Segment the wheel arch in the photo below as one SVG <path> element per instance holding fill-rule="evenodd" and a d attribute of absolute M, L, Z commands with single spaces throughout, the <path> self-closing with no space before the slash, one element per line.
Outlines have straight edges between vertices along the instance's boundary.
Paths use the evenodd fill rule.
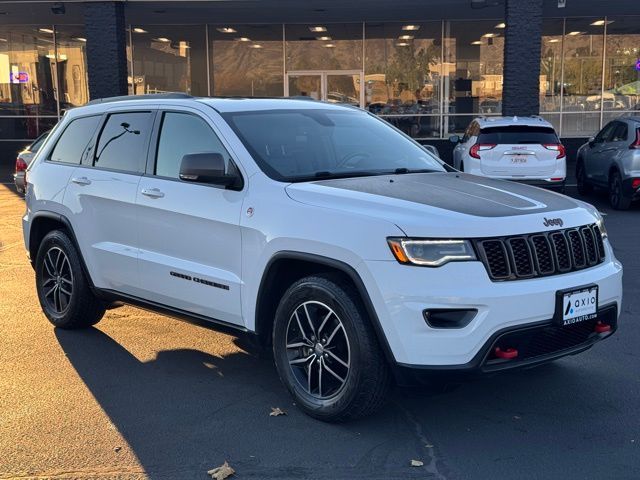
<path fill-rule="evenodd" d="M 321 273 L 334 273 L 344 278 L 354 286 L 367 313 L 379 343 L 383 350 L 386 360 L 391 364 L 395 363 L 393 355 L 370 297 L 360 276 L 354 268 L 348 264 L 339 260 L 315 254 L 291 251 L 281 251 L 272 256 L 266 266 L 261 279 L 256 300 L 255 319 L 255 332 L 263 345 L 267 345 L 270 341 L 272 327 L 276 310 L 282 296 L 292 283 L 306 276 Z"/>
<path fill-rule="evenodd" d="M 80 259 L 83 272 L 92 290 L 94 285 L 90 276 L 81 250 L 70 221 L 63 215 L 55 212 L 47 211 L 38 211 L 33 214 L 30 221 L 28 250 L 31 263 L 34 266 L 39 247 L 42 241 L 47 234 L 54 230 L 61 230 L 68 234 L 69 238 L 74 245 L 78 253 Z"/>

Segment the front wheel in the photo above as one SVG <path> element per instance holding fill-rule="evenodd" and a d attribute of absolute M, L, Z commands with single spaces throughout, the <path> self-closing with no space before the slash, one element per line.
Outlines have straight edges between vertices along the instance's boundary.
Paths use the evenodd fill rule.
<path fill-rule="evenodd" d="M 617 210 L 626 210 L 630 207 L 632 198 L 624 194 L 623 182 L 620 173 L 616 170 L 611 174 L 609 184 L 609 199 L 612 207 Z"/>
<path fill-rule="evenodd" d="M 295 399 L 298 406 L 310 416 L 328 422 L 340 422 L 365 416 L 372 413 L 382 406 L 391 384 L 390 371 L 357 292 L 349 282 L 331 275 L 319 275 L 304 278 L 293 284 L 282 297 L 276 314 L 273 332 L 273 346 L 275 362 L 280 378 Z"/>
<path fill-rule="evenodd" d="M 37 291 L 42 310 L 51 323 L 56 327 L 70 329 L 88 327 L 97 323 L 105 313 L 105 304 L 94 296 L 90 289 L 82 268 L 80 257 L 73 243 L 65 232 L 60 230 L 54 230 L 47 234 L 42 241 L 39 247 L 35 262 L 36 280 Z"/>

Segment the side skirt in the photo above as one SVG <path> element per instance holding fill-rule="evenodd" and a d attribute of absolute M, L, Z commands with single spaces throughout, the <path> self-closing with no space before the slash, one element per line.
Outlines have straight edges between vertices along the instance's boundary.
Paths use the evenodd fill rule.
<path fill-rule="evenodd" d="M 110 304 L 117 302 L 131 305 L 156 313 L 164 315 L 209 329 L 236 337 L 255 341 L 257 346 L 257 335 L 251 331 L 242 326 L 233 324 L 220 320 L 179 309 L 169 306 L 146 300 L 111 290 L 94 288 L 93 290 L 97 297 Z"/>

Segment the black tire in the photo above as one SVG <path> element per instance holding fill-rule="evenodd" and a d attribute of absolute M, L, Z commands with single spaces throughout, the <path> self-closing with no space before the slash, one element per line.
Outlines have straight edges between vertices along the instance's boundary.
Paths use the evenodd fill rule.
<path fill-rule="evenodd" d="M 609 184 L 609 200 L 612 207 L 617 210 L 626 210 L 630 207 L 632 200 L 630 196 L 625 195 L 623 185 L 621 174 L 615 169 L 610 175 Z"/>
<path fill-rule="evenodd" d="M 105 304 L 94 295 L 84 274 L 79 255 L 73 243 L 65 232 L 60 230 L 55 230 L 48 233 L 41 242 L 36 258 L 35 266 L 37 291 L 41 307 L 45 315 L 54 326 L 65 329 L 75 329 L 89 327 L 99 322 L 105 311 Z"/>
<path fill-rule="evenodd" d="M 284 294 L 276 312 L 273 331 L 273 347 L 275 364 L 281 380 L 296 400 L 296 404 L 307 414 L 317 419 L 328 422 L 341 422 L 366 416 L 373 413 L 384 404 L 391 385 L 391 373 L 357 291 L 348 281 L 333 275 L 318 275 L 304 278 L 293 284 Z M 307 361 L 293 365 L 289 362 L 306 359 Z M 304 325 L 296 320 L 307 321 Z M 296 343 L 305 344 L 293 347 Z"/>
<path fill-rule="evenodd" d="M 584 196 L 589 194 L 593 191 L 593 187 L 586 178 L 586 174 L 583 160 L 578 160 L 576 167 L 576 177 L 577 189 L 579 194 Z"/>

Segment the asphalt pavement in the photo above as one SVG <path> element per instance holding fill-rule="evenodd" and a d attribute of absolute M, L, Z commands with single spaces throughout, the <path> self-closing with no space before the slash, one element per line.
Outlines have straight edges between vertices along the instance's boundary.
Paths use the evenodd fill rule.
<path fill-rule="evenodd" d="M 96 327 L 82 331 L 54 330 L 40 311 L 34 287 L 34 275 L 23 250 L 20 220 L 25 204 L 10 185 L 0 185 L 0 478 L 109 479 L 206 479 L 208 470 L 228 460 L 238 479 L 390 479 L 421 478 L 454 479 L 640 479 L 640 325 L 640 206 L 626 212 L 611 212 L 601 194 L 590 198 L 606 215 L 606 224 L 618 258 L 624 263 L 624 304 L 617 334 L 584 353 L 533 369 L 501 374 L 466 382 L 452 390 L 397 389 L 381 413 L 360 421 L 339 425 L 323 424 L 300 413 L 278 379 L 271 361 L 248 353 L 231 337 L 131 307 L 110 310 Z M 288 415 L 270 417 L 271 407 L 283 408 Z M 422 467 L 410 467 L 413 459 L 423 461 Z"/>

